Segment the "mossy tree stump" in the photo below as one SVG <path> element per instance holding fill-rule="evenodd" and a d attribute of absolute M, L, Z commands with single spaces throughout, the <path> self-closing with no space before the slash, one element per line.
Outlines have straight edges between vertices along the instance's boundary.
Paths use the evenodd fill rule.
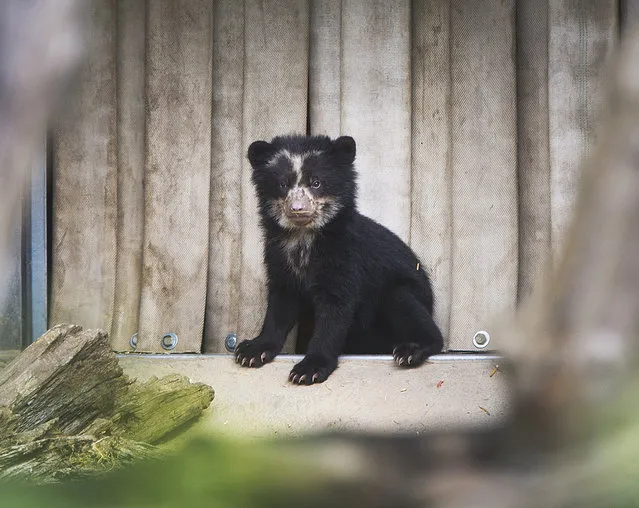
<path fill-rule="evenodd" d="M 172 375 L 139 383 L 125 376 L 109 346 L 107 334 L 100 330 L 86 330 L 74 325 L 60 325 L 51 329 L 0 371 L 0 479 L 27 477 L 39 481 L 52 481 L 63 478 L 95 475 L 139 458 L 151 457 L 158 453 L 154 445 L 174 431 L 195 420 L 210 404 L 214 390 L 203 384 L 190 382 L 184 376 Z"/>

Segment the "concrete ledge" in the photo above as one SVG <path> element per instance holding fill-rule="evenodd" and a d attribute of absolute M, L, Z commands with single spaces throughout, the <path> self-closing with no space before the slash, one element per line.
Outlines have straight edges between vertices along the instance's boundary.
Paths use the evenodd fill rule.
<path fill-rule="evenodd" d="M 504 374 L 499 370 L 490 377 L 499 358 L 487 355 L 480 359 L 466 355 L 438 355 L 434 360 L 417 369 L 407 370 L 397 368 L 389 357 L 342 357 L 339 367 L 325 383 L 311 386 L 293 386 L 287 380 L 290 369 L 302 357 L 296 356 L 281 356 L 274 362 L 259 369 L 247 369 L 236 366 L 231 355 L 147 355 L 129 354 L 118 356 L 125 373 L 143 380 L 153 375 L 159 376 L 179 372 L 194 381 L 207 383 L 215 389 L 215 399 L 209 413 L 198 425 L 202 430 L 245 435 L 293 435 L 329 429 L 388 432 L 421 432 L 428 429 L 491 425 L 497 423 L 507 414 L 509 403 Z"/>

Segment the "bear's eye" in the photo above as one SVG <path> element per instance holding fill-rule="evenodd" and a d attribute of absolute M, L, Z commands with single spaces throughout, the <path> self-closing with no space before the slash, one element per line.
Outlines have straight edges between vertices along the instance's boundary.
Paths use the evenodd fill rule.
<path fill-rule="evenodd" d="M 317 189 L 320 188 L 321 184 L 321 183 L 319 180 L 315 179 L 311 182 L 311 186 L 313 189 Z"/>
<path fill-rule="evenodd" d="M 286 189 L 287 187 L 287 183 L 285 182 L 281 182 L 280 184 L 280 188 L 282 189 Z"/>

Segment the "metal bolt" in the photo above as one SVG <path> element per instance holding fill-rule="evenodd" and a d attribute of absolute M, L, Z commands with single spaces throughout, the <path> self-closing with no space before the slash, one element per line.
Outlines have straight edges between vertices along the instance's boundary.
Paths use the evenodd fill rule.
<path fill-rule="evenodd" d="M 131 336 L 129 341 L 130 345 L 131 348 L 135 350 L 137 347 L 137 332 Z"/>
<path fill-rule="evenodd" d="M 484 331 L 477 331 L 473 337 L 473 345 L 479 349 L 483 349 L 487 347 L 490 341 L 490 336 L 488 332 Z"/>
<path fill-rule="evenodd" d="M 237 344 L 237 337 L 235 333 L 231 333 L 226 336 L 225 341 L 225 345 L 226 349 L 230 352 L 234 352 Z"/>
<path fill-rule="evenodd" d="M 178 336 L 174 333 L 170 332 L 162 336 L 161 342 L 161 346 L 166 350 L 171 350 L 175 348 L 178 342 Z"/>

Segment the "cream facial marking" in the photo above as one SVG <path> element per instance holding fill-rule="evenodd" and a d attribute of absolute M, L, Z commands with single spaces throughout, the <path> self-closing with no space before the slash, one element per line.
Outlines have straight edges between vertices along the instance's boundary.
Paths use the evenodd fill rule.
<path fill-rule="evenodd" d="M 296 177 L 295 186 L 299 185 L 302 173 L 302 167 L 306 159 L 312 156 L 320 155 L 322 152 L 315 150 L 299 154 L 297 153 L 293 154 L 284 148 L 283 150 L 279 151 L 269 160 L 268 165 L 271 166 L 275 165 L 281 157 L 287 157 L 291 163 L 292 170 Z"/>
<path fill-rule="evenodd" d="M 301 172 L 302 166 L 304 162 L 304 154 L 295 154 L 288 156 L 292 164 L 292 169 L 296 177 L 296 185 L 298 184 L 301 177 Z"/>
<path fill-rule="evenodd" d="M 290 159 L 291 155 L 289 151 L 285 149 L 275 153 L 269 160 L 267 163 L 267 166 L 273 166 L 278 162 L 281 157 L 286 157 Z"/>

